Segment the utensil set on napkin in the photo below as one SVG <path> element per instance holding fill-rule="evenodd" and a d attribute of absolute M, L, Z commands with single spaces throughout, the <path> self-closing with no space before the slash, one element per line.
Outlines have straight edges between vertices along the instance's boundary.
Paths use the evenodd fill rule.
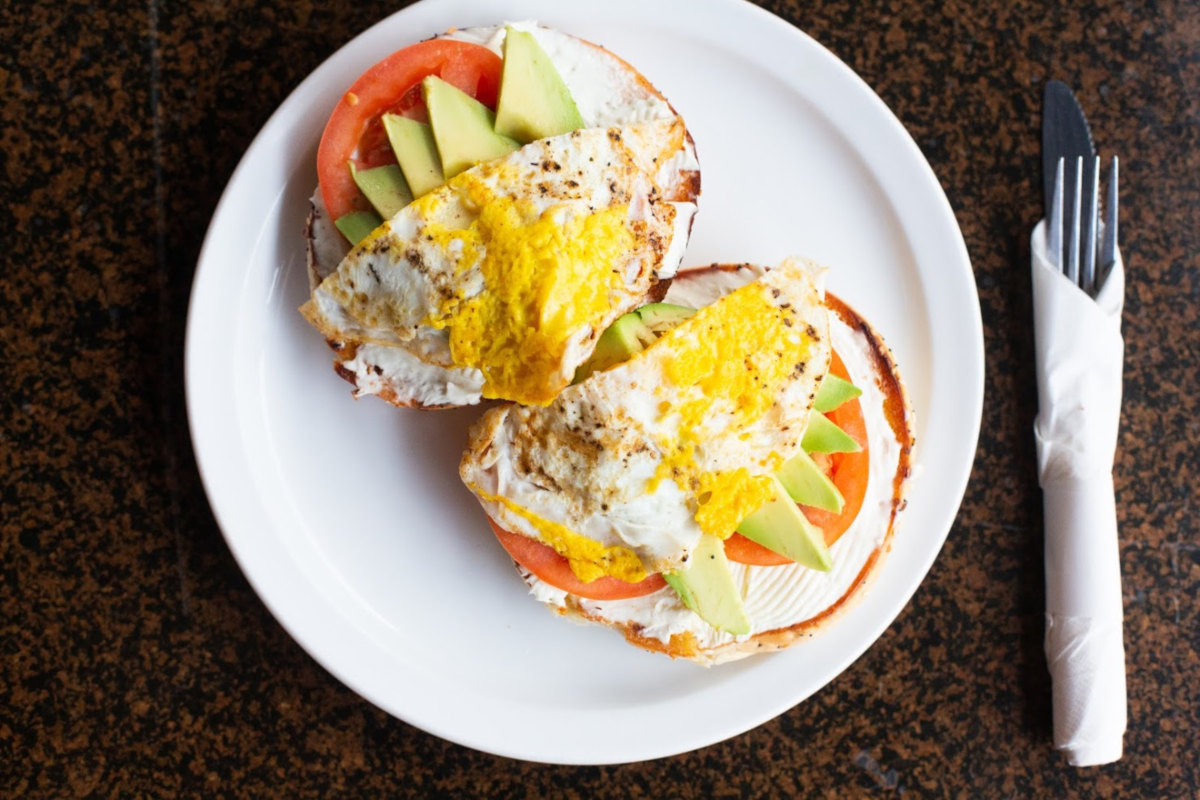
<path fill-rule="evenodd" d="M 1098 765 L 1120 759 L 1126 723 L 1126 698 L 1119 554 L 1112 473 L 1121 403 L 1123 344 L 1120 327 L 1125 275 L 1117 243 L 1117 159 L 1111 161 L 1106 202 L 1100 205 L 1099 165 L 1086 120 L 1068 86 L 1053 80 L 1046 86 L 1043 125 L 1043 166 L 1047 218 L 1034 228 L 1031 241 L 1038 407 L 1035 425 L 1040 483 L 1044 494 L 1046 605 L 1045 650 L 1051 675 L 1055 744 L 1074 766 Z"/>

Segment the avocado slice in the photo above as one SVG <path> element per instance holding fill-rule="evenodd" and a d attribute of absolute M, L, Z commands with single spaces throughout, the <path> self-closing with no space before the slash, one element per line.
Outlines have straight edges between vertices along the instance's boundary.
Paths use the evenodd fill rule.
<path fill-rule="evenodd" d="M 506 31 L 503 67 L 495 123 L 496 132 L 524 143 L 569 132 L 584 127 L 584 122 L 570 92 L 551 60 L 531 33 L 507 27 Z"/>
<path fill-rule="evenodd" d="M 389 219 L 412 201 L 413 197 L 398 165 L 388 165 L 359 170 L 351 160 L 348 165 L 355 182 L 363 194 L 384 219 Z"/>
<path fill-rule="evenodd" d="M 779 480 L 775 479 L 774 494 L 770 500 L 740 523 L 737 530 L 740 534 L 806 567 L 821 571 L 830 571 L 832 560 L 821 530 L 808 521 Z"/>
<path fill-rule="evenodd" d="M 807 427 L 801 443 L 803 449 L 808 452 L 833 453 L 858 452 L 862 449 L 858 443 L 822 413 L 814 411 L 810 414 Z"/>
<path fill-rule="evenodd" d="M 513 139 L 496 133 L 494 129 L 494 113 L 475 99 L 438 77 L 430 75 L 423 80 L 422 89 L 429 115 L 430 124 L 440 158 L 443 174 L 447 180 L 479 163 L 502 157 L 519 148 L 519 143 Z"/>
<path fill-rule="evenodd" d="M 832 373 L 825 376 L 818 389 L 815 400 L 814 407 L 817 411 L 824 413 L 834 410 L 847 401 L 859 397 L 863 391 L 850 382 Z"/>
<path fill-rule="evenodd" d="M 662 335 L 695 313 L 695 309 L 685 306 L 661 302 L 644 305 L 633 312 L 655 336 L 642 343 L 648 346 L 650 342 Z"/>
<path fill-rule="evenodd" d="M 355 211 L 344 215 L 335 221 L 335 225 L 351 244 L 355 245 L 367 236 L 383 222 L 382 218 L 373 211 Z"/>
<path fill-rule="evenodd" d="M 654 336 L 634 311 L 621 316 L 602 333 L 592 354 L 583 364 L 578 367 L 574 379 L 575 383 L 581 381 L 597 371 L 602 371 L 625 361 L 645 347 L 642 343 L 645 337 Z"/>
<path fill-rule="evenodd" d="M 665 332 L 696 312 L 688 307 L 665 303 L 652 303 L 641 307 L 618 318 L 600 336 L 593 354 L 576 371 L 574 382 L 582 381 L 596 371 L 602 371 L 625 361 L 642 350 Z"/>
<path fill-rule="evenodd" d="M 723 541 L 709 534 L 703 534 L 683 569 L 664 573 L 665 580 L 678 594 L 685 605 L 713 627 L 737 635 L 750 632 L 750 622 L 744 608 L 742 597 L 735 583 L 725 554 Z"/>
<path fill-rule="evenodd" d="M 785 489 L 789 497 L 796 503 L 826 510 L 835 513 L 841 513 L 844 503 L 844 498 L 832 481 L 817 465 L 808 453 L 801 450 L 791 458 L 776 472 L 775 476 Z"/>
<path fill-rule="evenodd" d="M 393 151 L 414 198 L 419 197 L 445 183 L 433 133 L 430 125 L 387 112 L 382 118 L 383 124 Z"/>

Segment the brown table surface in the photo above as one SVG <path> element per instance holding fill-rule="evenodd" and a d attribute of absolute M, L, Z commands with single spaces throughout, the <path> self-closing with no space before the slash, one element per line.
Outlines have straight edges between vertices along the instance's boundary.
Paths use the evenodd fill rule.
<path fill-rule="evenodd" d="M 826 45 L 864 78 L 907 126 L 947 191 L 972 257 L 986 331 L 987 397 L 972 482 L 942 553 L 905 611 L 865 655 L 812 698 L 752 732 L 690 754 L 628 766 L 571 768 L 510 761 L 447 743 L 380 712 L 326 673 L 275 623 L 235 564 L 206 503 L 187 435 L 181 361 L 188 292 L 205 227 L 231 171 L 260 126 L 301 79 L 348 39 L 394 10 L 394 3 L 269 1 L 91 4 L 68 0 L 56 3 L 8 2 L 0 12 L 0 152 L 5 168 L 0 281 L 0 498 L 0 796 L 405 795 L 724 797 L 757 795 L 1186 797 L 1200 793 L 1200 551 L 1194 514 L 1200 353 L 1196 335 L 1200 233 L 1200 6 L 1183 2 L 1046 4 L 1018 1 L 763 3 Z M 1112 766 L 1076 771 L 1050 746 L 1049 682 L 1042 654 L 1041 516 L 1031 429 L 1035 408 L 1027 241 L 1040 212 L 1040 104 L 1043 85 L 1054 76 L 1075 86 L 1103 152 L 1122 155 L 1122 235 L 1130 277 L 1124 318 L 1126 390 L 1115 478 L 1120 520 L 1130 720 L 1124 759 Z"/>

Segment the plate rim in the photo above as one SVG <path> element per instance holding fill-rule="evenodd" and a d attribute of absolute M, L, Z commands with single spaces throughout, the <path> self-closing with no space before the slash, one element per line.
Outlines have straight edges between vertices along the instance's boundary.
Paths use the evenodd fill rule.
<path fill-rule="evenodd" d="M 295 623 L 296 608 L 286 607 L 259 571 L 247 540 L 231 533 L 239 525 L 228 497 L 228 486 L 216 477 L 215 450 L 203 421 L 201 385 L 205 368 L 213 368 L 201 358 L 205 338 L 199 314 L 214 268 L 204 269 L 218 245 L 218 231 L 226 226 L 236 187 L 242 183 L 256 152 L 268 142 L 294 104 L 300 103 L 339 62 L 349 62 L 349 53 L 364 40 L 421 13 L 445 14 L 476 13 L 487 7 L 485 0 L 422 0 L 380 20 L 335 51 L 290 93 L 258 132 L 235 169 L 215 209 L 201 249 L 191 291 L 185 338 L 185 387 L 189 427 L 198 470 L 213 514 L 240 569 L 271 613 L 305 651 L 348 688 L 395 717 L 448 740 L 486 752 L 533 761 L 570 764 L 611 764 L 657 758 L 693 750 L 745 732 L 797 705 L 842 672 L 880 637 L 909 603 L 945 544 L 969 481 L 981 425 L 984 389 L 984 359 L 982 318 L 969 255 L 954 213 L 937 177 L 906 129 L 864 80 L 826 48 L 790 23 L 744 0 L 703 0 L 686 4 L 684 0 L 658 4 L 701 15 L 751 14 L 783 34 L 816 49 L 823 61 L 857 86 L 860 94 L 884 113 L 890 138 L 908 151 L 910 163 L 924 174 L 926 191 L 931 188 L 940 213 L 936 224 L 952 233 L 942 244 L 949 244 L 964 271 L 972 301 L 965 308 L 969 330 L 967 346 L 975 366 L 965 397 L 967 418 L 971 421 L 970 448 L 960 450 L 955 479 L 942 493 L 951 497 L 942 532 L 892 613 L 874 624 L 861 638 L 864 644 L 843 663 L 835 666 L 827 680 L 800 695 L 787 695 L 777 703 L 743 719 L 715 738 L 711 731 L 677 737 L 672 744 L 653 750 L 615 748 L 605 754 L 567 756 L 552 753 L 545 757 L 448 728 L 434 720 L 410 718 L 397 708 L 395 701 L 364 688 L 357 676 L 351 675 L 312 639 L 310 631 Z M 621 3 L 615 2 L 604 9 L 588 9 L 610 18 Z"/>

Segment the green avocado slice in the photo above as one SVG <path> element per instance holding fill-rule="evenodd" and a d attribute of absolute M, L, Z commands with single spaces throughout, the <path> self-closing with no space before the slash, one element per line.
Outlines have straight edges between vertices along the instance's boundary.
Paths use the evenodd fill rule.
<path fill-rule="evenodd" d="M 664 334 L 684 320 L 696 313 L 695 309 L 685 306 L 661 302 L 644 305 L 638 308 L 634 312 L 654 336 L 643 340 L 643 345 L 647 346 L 655 339 Z"/>
<path fill-rule="evenodd" d="M 632 312 L 623 315 L 616 320 L 602 333 L 592 354 L 577 370 L 574 378 L 575 382 L 582 381 L 595 372 L 605 370 L 627 360 L 634 354 L 644 349 L 643 340 L 653 335 L 637 314 Z"/>
<path fill-rule="evenodd" d="M 419 197 L 443 184 L 444 178 L 435 140 L 430 125 L 390 113 L 385 113 L 382 118 L 383 124 L 393 151 L 414 198 Z"/>
<path fill-rule="evenodd" d="M 860 452 L 861 446 L 844 431 L 820 412 L 815 411 L 810 414 L 807 428 L 802 440 L 802 447 L 806 452 L 833 453 Z"/>
<path fill-rule="evenodd" d="M 398 165 L 392 164 L 361 170 L 357 169 L 352 161 L 348 164 L 355 183 L 383 219 L 389 219 L 412 201 L 413 197 Z"/>
<path fill-rule="evenodd" d="M 505 35 L 503 68 L 495 121 L 495 132 L 524 143 L 565 133 L 584 127 L 584 121 L 568 88 L 549 57 L 538 43 L 533 34 L 508 27 Z"/>
<path fill-rule="evenodd" d="M 484 105 L 449 83 L 431 74 L 422 81 L 423 95 L 428 109 L 430 124 L 440 158 L 443 174 L 447 180 L 477 164 L 502 157 L 519 148 L 520 144 L 512 138 L 498 134 L 493 130 L 495 114 Z"/>
<path fill-rule="evenodd" d="M 779 480 L 775 479 L 774 493 L 770 500 L 740 523 L 737 531 L 747 538 L 806 567 L 821 571 L 828 571 L 832 565 L 831 557 L 822 532 L 806 518 Z"/>
<path fill-rule="evenodd" d="M 335 225 L 352 245 L 356 245 L 384 221 L 375 211 L 355 211 L 344 215 L 335 221 Z"/>
<path fill-rule="evenodd" d="M 818 389 L 814 404 L 816 410 L 823 413 L 831 411 L 837 408 L 847 401 L 859 397 L 863 391 L 850 382 L 832 373 L 825 376 Z"/>
<path fill-rule="evenodd" d="M 724 549 L 723 541 L 709 534 L 703 534 L 683 569 L 662 574 L 666 581 L 678 594 L 685 605 L 713 627 L 737 635 L 750 632 L 750 622 L 745 610 L 741 594 L 734 580 Z"/>
<path fill-rule="evenodd" d="M 801 450 L 784 464 L 775 474 L 791 499 L 796 503 L 821 509 L 840 514 L 844 504 L 844 498 L 834 483 L 817 465 L 809 454 Z"/>
<path fill-rule="evenodd" d="M 600 336 L 593 354 L 577 369 L 573 382 L 578 383 L 597 371 L 602 371 L 628 360 L 668 330 L 696 312 L 693 308 L 665 303 L 652 303 L 641 307 L 618 318 Z"/>

